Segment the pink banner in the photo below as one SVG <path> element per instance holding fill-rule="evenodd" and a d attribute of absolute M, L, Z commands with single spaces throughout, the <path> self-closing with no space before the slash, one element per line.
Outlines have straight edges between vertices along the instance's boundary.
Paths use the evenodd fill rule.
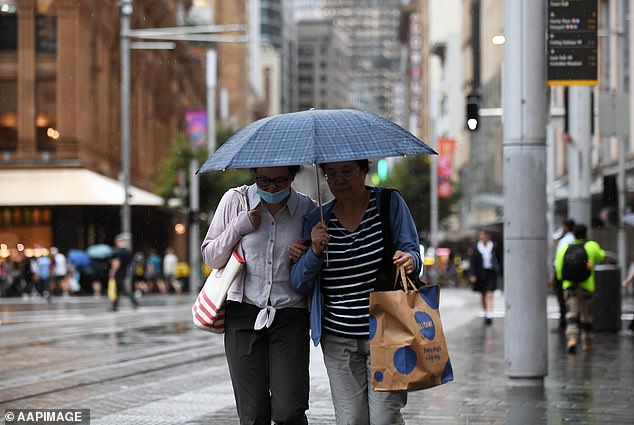
<path fill-rule="evenodd" d="M 455 152 L 456 146 L 456 142 L 454 139 L 446 138 L 440 138 L 437 143 L 439 156 L 437 161 L 438 183 L 438 189 L 437 193 L 439 198 L 446 198 L 451 196 L 453 187 L 450 180 L 453 176 L 453 155 Z"/>
<path fill-rule="evenodd" d="M 207 145 L 207 114 L 205 110 L 190 110 L 185 112 L 185 116 L 187 129 L 187 134 L 193 146 L 199 147 Z"/>

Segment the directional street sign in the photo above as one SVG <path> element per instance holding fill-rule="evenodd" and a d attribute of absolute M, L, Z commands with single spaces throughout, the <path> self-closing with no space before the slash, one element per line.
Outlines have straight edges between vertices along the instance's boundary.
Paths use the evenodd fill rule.
<path fill-rule="evenodd" d="M 552 86 L 557 85 L 597 85 L 597 30 L 598 26 L 597 11 L 597 0 L 548 0 L 548 30 L 547 63 L 548 84 Z"/>

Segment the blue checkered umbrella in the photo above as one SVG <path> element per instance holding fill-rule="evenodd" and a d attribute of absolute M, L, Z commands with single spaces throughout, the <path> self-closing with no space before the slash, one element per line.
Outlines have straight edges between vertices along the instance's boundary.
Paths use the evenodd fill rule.
<path fill-rule="evenodd" d="M 349 109 L 337 110 L 312 110 L 277 115 L 260 119 L 237 132 L 214 153 L 201 167 L 198 172 L 207 172 L 228 169 L 270 166 L 299 165 L 412 155 L 436 154 L 436 152 L 408 131 L 393 122 L 373 113 Z"/>

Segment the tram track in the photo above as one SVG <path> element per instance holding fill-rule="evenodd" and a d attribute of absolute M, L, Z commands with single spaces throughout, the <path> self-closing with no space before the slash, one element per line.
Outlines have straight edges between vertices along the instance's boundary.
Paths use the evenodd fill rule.
<path fill-rule="evenodd" d="M 105 310 L 103 305 L 82 301 L 66 305 L 58 304 L 44 306 L 36 305 L 33 311 L 3 305 L 3 323 L 0 329 L 0 377 L 0 407 L 33 406 L 49 403 L 51 399 L 63 400 L 67 397 L 74 398 L 77 393 L 98 394 L 102 388 L 126 388 L 130 383 L 134 385 L 157 376 L 168 376 L 186 368 L 207 368 L 210 363 L 219 365 L 224 353 L 221 337 L 213 337 L 194 330 L 191 321 L 189 298 L 151 298 L 139 310 L 123 309 L 115 314 Z"/>
<path fill-rule="evenodd" d="M 29 376 L 21 380 L 5 381 L 0 385 L 0 407 L 14 403 L 37 399 L 55 393 L 57 394 L 80 388 L 87 388 L 101 385 L 105 383 L 139 377 L 143 375 L 193 364 L 205 362 L 223 357 L 224 352 L 220 343 L 216 346 L 210 345 L 208 341 L 196 343 L 186 343 L 177 348 L 155 353 L 148 353 L 127 360 L 115 362 L 68 371 L 53 372 L 48 376 L 42 377 L 41 375 Z"/>

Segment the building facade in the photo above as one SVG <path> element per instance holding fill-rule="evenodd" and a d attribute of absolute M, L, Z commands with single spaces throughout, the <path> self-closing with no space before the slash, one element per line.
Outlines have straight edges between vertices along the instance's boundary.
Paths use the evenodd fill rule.
<path fill-rule="evenodd" d="M 72 248 L 82 248 L 95 243 L 112 243 L 112 237 L 121 230 L 120 209 L 123 202 L 123 189 L 119 181 L 122 165 L 120 117 L 120 16 L 117 3 L 106 0 L 1 0 L 0 5 L 0 180 L 2 219 L 0 239 L 12 248 L 18 243 L 25 247 L 55 245 L 63 251 Z M 132 227 L 135 249 L 152 248 L 162 251 L 168 245 L 174 246 L 185 256 L 186 236 L 174 233 L 174 224 L 182 218 L 163 207 L 163 200 L 151 192 L 157 168 L 167 154 L 172 137 L 185 128 L 185 110 L 204 107 L 204 73 L 200 59 L 191 53 L 187 45 L 179 42 L 174 50 L 131 50 L 130 140 Z M 136 0 L 131 19 L 131 28 L 176 26 L 176 1 Z"/>
<path fill-rule="evenodd" d="M 393 118 L 393 103 L 394 89 L 399 80 L 401 58 L 399 42 L 396 36 L 399 24 L 401 0 L 391 0 L 380 2 L 369 2 L 358 0 L 322 0 L 320 4 L 326 18 L 332 19 L 336 27 L 342 30 L 349 42 L 350 60 L 350 68 L 349 91 L 352 104 L 357 108 L 374 112 L 389 118 Z"/>
<path fill-rule="evenodd" d="M 347 94 L 349 65 L 348 60 L 347 40 L 341 32 L 334 27 L 332 20 L 324 19 L 298 21 L 298 64 L 297 69 L 298 110 L 306 110 L 311 108 L 322 109 L 341 109 L 349 107 Z"/>

